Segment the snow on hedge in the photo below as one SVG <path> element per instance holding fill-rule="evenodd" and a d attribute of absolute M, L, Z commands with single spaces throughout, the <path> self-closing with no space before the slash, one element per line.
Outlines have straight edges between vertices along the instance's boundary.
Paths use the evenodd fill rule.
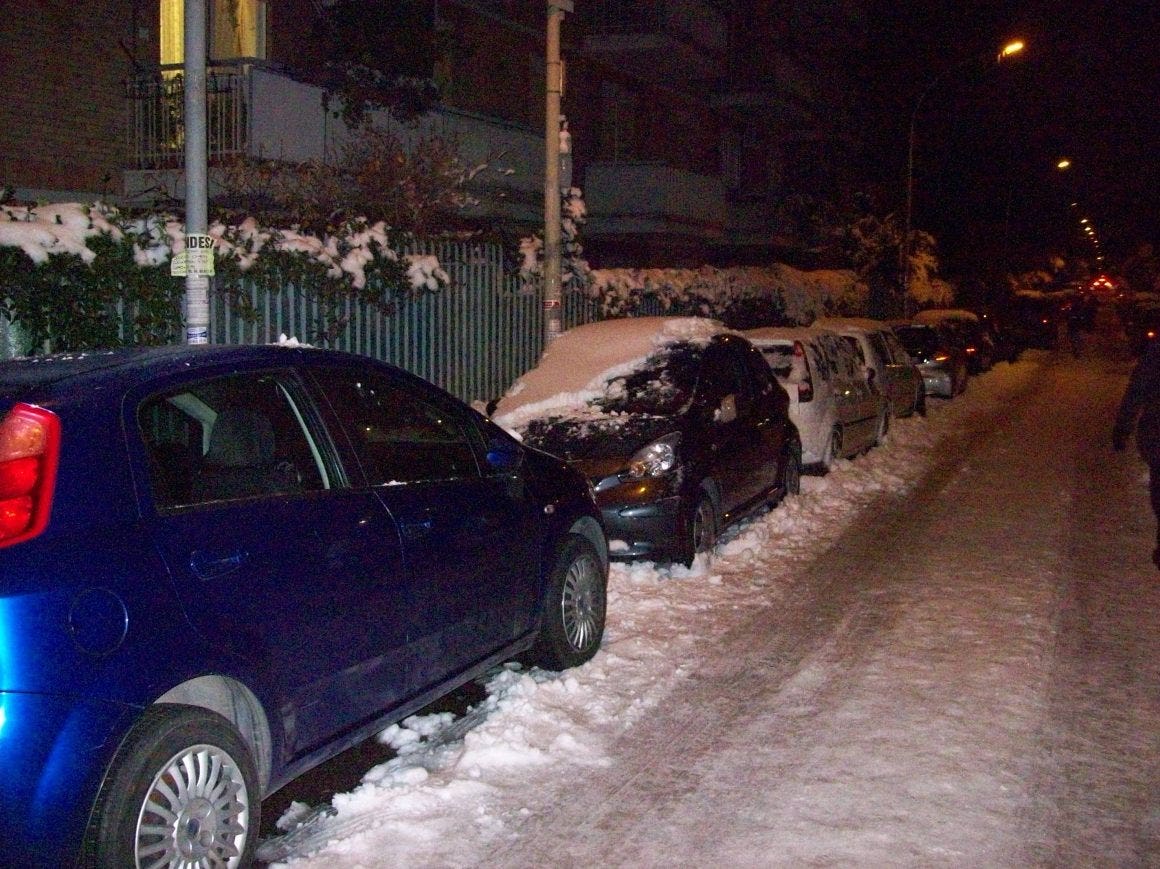
<path fill-rule="evenodd" d="M 131 239 L 136 262 L 143 267 L 165 265 L 184 244 L 184 224 L 170 215 L 155 215 L 130 219 L 114 207 L 100 202 L 90 205 L 71 203 L 28 207 L 0 206 L 0 246 L 19 247 L 36 263 L 45 263 L 53 254 L 75 254 L 91 266 L 97 256 L 87 245 L 91 237 L 104 234 L 118 240 Z M 250 218 L 238 225 L 212 224 L 207 232 L 215 238 L 217 257 L 234 259 L 243 272 L 252 267 L 263 251 L 282 251 L 301 254 L 322 264 L 332 278 L 347 278 L 357 289 L 366 286 L 366 266 L 377 257 L 402 263 L 412 290 L 433 291 L 450 285 L 450 279 L 434 256 L 401 253 L 391 248 L 384 222 L 348 221 L 341 233 L 319 237 L 293 229 L 262 228 Z"/>
<path fill-rule="evenodd" d="M 622 316 L 638 309 L 642 300 L 653 298 L 666 310 L 694 311 L 704 316 L 715 316 L 731 303 L 754 299 L 781 299 L 787 319 L 804 324 L 835 310 L 862 309 L 868 290 L 852 270 L 825 270 L 803 271 L 784 264 L 774 264 L 767 267 L 716 268 L 707 266 L 697 269 L 596 269 L 592 271 L 591 295 L 600 299 L 604 316 Z"/>

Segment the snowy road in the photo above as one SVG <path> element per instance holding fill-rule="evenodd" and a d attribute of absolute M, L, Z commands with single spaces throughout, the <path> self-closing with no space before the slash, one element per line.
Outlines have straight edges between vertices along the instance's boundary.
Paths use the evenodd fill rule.
<path fill-rule="evenodd" d="M 1071 360 L 1042 353 L 974 379 L 967 395 L 934 408 L 929 418 L 898 421 L 886 446 L 807 484 L 803 494 L 729 536 L 710 563 L 670 570 L 644 564 L 613 569 L 607 642 L 589 666 L 561 675 L 510 669 L 493 679 L 479 724 L 460 741 L 426 746 L 450 722 L 430 715 L 387 732 L 401 756 L 370 771 L 357 789 L 333 799 L 336 815 L 298 833 L 283 857 L 291 866 L 832 866 L 1160 866 L 1160 578 L 1149 560 L 1153 530 L 1142 464 L 1134 453 L 1110 453 L 1110 423 L 1130 365 L 1114 359 Z"/>

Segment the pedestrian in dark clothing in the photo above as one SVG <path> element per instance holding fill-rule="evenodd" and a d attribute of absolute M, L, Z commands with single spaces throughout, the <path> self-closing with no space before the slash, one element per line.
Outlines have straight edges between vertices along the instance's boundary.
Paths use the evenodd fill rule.
<path fill-rule="evenodd" d="M 1147 348 L 1131 375 L 1117 415 L 1113 430 L 1113 448 L 1118 452 L 1126 448 L 1128 438 L 1135 428 L 1137 449 L 1149 468 L 1149 489 L 1152 508 L 1157 520 L 1157 546 L 1153 553 L 1153 561 L 1160 569 L 1160 342 L 1152 342 Z"/>
<path fill-rule="evenodd" d="M 1091 330 L 1094 319 L 1094 308 L 1090 306 L 1085 295 L 1079 295 L 1071 300 L 1066 311 L 1066 325 L 1068 338 L 1073 355 L 1077 358 L 1081 355 L 1083 346 L 1083 333 Z"/>

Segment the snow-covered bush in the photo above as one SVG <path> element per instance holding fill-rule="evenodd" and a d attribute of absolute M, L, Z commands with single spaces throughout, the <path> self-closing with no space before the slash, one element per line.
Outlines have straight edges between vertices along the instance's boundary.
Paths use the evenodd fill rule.
<path fill-rule="evenodd" d="M 854 272 L 846 270 L 802 271 L 783 264 L 767 267 L 716 268 L 707 266 L 696 269 L 599 269 L 593 271 L 590 292 L 599 300 L 602 317 L 628 316 L 651 310 L 657 313 L 714 317 L 738 328 L 777 324 L 807 324 L 824 315 L 860 312 L 864 308 L 865 290 Z"/>
<path fill-rule="evenodd" d="M 129 216 L 106 204 L 69 204 L 35 207 L 0 207 L 0 311 L 19 326 L 35 348 L 63 350 L 118 346 L 123 331 L 133 343 L 166 343 L 180 333 L 184 281 L 170 276 L 171 257 L 183 247 L 184 226 L 170 215 Z M 433 257 L 400 253 L 393 244 L 385 224 L 358 219 L 346 221 L 333 234 L 315 235 L 296 229 L 266 229 L 250 218 L 234 226 L 215 222 L 208 231 L 216 240 L 215 268 L 217 275 L 210 288 L 241 316 L 254 316 L 249 289 L 276 291 L 291 285 L 317 299 L 321 316 L 311 340 L 326 341 L 343 328 L 346 303 L 352 299 L 390 313 L 400 301 L 448 287 L 450 278 Z"/>

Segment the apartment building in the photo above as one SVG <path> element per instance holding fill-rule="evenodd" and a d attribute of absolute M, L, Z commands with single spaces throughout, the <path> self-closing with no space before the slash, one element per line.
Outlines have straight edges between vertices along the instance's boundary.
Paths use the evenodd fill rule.
<path fill-rule="evenodd" d="M 766 259 L 793 241 L 779 225 L 781 201 L 795 193 L 831 194 L 851 184 L 859 145 L 849 117 L 854 84 L 846 80 L 844 60 L 864 47 L 857 1 L 792 3 L 785 0 L 576 0 L 562 27 L 566 78 L 562 107 L 573 137 L 573 182 L 582 188 L 590 217 L 584 232 L 585 252 L 596 265 L 692 265 Z M 129 203 L 181 197 L 183 152 L 181 87 L 183 0 L 108 0 L 85 4 L 44 0 L 9 9 L 0 37 L 0 181 L 19 197 L 35 199 L 102 197 Z M 374 112 L 374 123 L 391 127 L 404 139 L 425 134 L 454 139 L 467 162 L 491 166 L 474 180 L 479 205 L 467 217 L 522 233 L 542 222 L 545 4 L 530 0 L 432 0 L 422 12 L 452 48 L 434 60 L 443 103 L 411 126 Z M 211 177 L 214 164 L 240 153 L 300 161 L 335 154 L 349 133 L 341 119 L 325 110 L 316 72 L 324 61 L 310 25 L 328 0 L 208 0 L 208 113 Z"/>

